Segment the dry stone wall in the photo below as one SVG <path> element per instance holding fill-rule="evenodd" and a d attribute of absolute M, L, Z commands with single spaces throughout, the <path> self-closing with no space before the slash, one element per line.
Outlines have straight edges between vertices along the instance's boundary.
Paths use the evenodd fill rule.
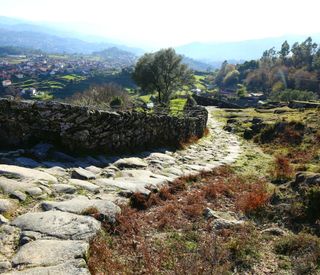
<path fill-rule="evenodd" d="M 0 147 L 15 146 L 26 146 L 42 142 L 48 142 L 62 147 L 68 150 L 76 152 L 94 151 L 107 153 L 111 152 L 130 151 L 135 151 L 162 146 L 176 146 L 180 141 L 184 141 L 193 136 L 201 137 L 205 130 L 208 116 L 208 112 L 204 107 L 196 106 L 189 110 L 187 114 L 182 117 L 177 117 L 161 114 L 149 114 L 134 111 L 118 112 L 103 111 L 99 110 L 56 102 L 30 101 L 19 101 L 4 99 L 0 99 Z"/>

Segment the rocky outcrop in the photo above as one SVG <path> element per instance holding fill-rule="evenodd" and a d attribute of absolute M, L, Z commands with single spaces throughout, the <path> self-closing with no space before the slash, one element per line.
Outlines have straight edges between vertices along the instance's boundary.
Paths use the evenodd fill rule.
<path fill-rule="evenodd" d="M 71 151 L 94 151 L 105 152 L 134 151 L 166 145 L 167 146 L 176 146 L 181 141 L 187 140 L 191 137 L 202 137 L 207 124 L 208 113 L 206 109 L 202 107 L 193 107 L 183 116 L 179 117 L 166 114 L 147 114 L 143 112 L 130 111 L 124 112 L 113 112 L 97 110 L 88 108 L 55 102 L 31 101 L 16 101 L 5 99 L 0 99 L 0 146 L 17 146 L 33 144 L 43 141 L 59 145 Z M 44 154 L 42 151 L 40 157 Z"/>

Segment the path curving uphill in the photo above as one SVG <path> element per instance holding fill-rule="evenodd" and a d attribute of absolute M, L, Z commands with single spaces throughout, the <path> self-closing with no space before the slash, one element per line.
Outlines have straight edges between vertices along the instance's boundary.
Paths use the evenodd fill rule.
<path fill-rule="evenodd" d="M 11 274 L 26 274 L 30 275 L 53 274 L 69 275 L 78 274 L 90 274 L 87 268 L 85 259 L 88 252 L 89 241 L 101 228 L 100 222 L 89 216 L 82 215 L 89 209 L 97 209 L 99 213 L 112 222 L 120 209 L 118 205 L 127 201 L 131 194 L 135 192 L 141 192 L 147 194 L 180 176 L 199 173 L 199 171 L 210 170 L 224 164 L 229 164 L 235 161 L 241 152 L 240 142 L 236 136 L 222 129 L 222 124 L 212 116 L 215 107 L 208 107 L 209 114 L 208 127 L 210 134 L 196 143 L 183 150 L 173 152 L 165 149 L 118 157 L 110 157 L 102 156 L 75 158 L 60 152 L 54 152 L 51 159 L 33 157 L 21 155 L 22 150 L 13 154 L 7 153 L 7 164 L 0 164 L 0 273 Z"/>

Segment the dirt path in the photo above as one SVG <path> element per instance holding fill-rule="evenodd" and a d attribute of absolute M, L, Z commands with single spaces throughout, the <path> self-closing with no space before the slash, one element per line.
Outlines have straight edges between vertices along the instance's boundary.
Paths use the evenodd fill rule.
<path fill-rule="evenodd" d="M 75 158 L 55 152 L 55 159 L 44 159 L 40 161 L 35 158 L 27 158 L 18 154 L 9 157 L 8 164 L 0 164 L 0 211 L 4 216 L 0 215 L 0 272 L 8 272 L 5 274 L 89 274 L 85 260 L 88 249 L 88 240 L 98 232 L 101 226 L 98 221 L 91 217 L 83 215 L 87 209 L 97 209 L 105 218 L 113 220 L 120 209 L 118 205 L 126 201 L 132 192 L 141 192 L 147 194 L 179 176 L 197 173 L 203 170 L 210 170 L 220 165 L 234 163 L 241 151 L 240 142 L 236 136 L 223 130 L 222 124 L 212 117 L 214 107 L 208 107 L 209 114 L 208 125 L 210 135 L 202 139 L 196 144 L 190 146 L 186 149 L 173 152 L 164 149 L 151 152 L 146 152 L 136 155 L 109 158 L 105 156 Z"/>

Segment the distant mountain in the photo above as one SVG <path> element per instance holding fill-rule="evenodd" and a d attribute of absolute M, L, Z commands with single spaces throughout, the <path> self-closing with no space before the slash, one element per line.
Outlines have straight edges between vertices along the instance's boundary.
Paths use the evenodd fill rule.
<path fill-rule="evenodd" d="M 212 66 L 208 64 L 191 58 L 184 56 L 182 62 L 187 65 L 193 70 L 198 71 L 207 71 L 212 69 L 213 68 Z"/>
<path fill-rule="evenodd" d="M 107 61 L 119 62 L 120 63 L 125 63 L 129 65 L 134 65 L 137 59 L 137 56 L 134 54 L 130 52 L 119 49 L 115 47 L 113 47 L 97 52 L 93 52 L 92 55 L 98 56 L 102 58 Z"/>
<path fill-rule="evenodd" d="M 80 40 L 67 38 L 63 38 L 56 36 L 37 32 L 23 31 L 15 31 L 4 29 L 0 29 L 0 46 L 8 46 L 25 47 L 29 48 L 38 49 L 48 53 L 86 53 L 86 54 L 109 47 L 111 45 L 97 45 L 85 42 Z"/>
<path fill-rule="evenodd" d="M 0 47 L 0 56 L 17 55 L 34 54 L 40 54 L 43 53 L 39 50 L 35 50 L 22 47 L 18 47 L 6 46 L 4 47 Z"/>
<path fill-rule="evenodd" d="M 89 54 L 95 51 L 99 51 L 107 48 L 114 47 L 140 55 L 144 53 L 144 50 L 110 42 L 105 38 L 81 34 L 63 27 L 58 25 L 47 23 L 41 24 L 29 21 L 6 17 L 0 16 L 0 46 L 14 46 L 38 49 L 48 52 L 63 53 L 63 52 L 70 53 L 82 53 Z"/>
<path fill-rule="evenodd" d="M 257 59 L 261 57 L 263 52 L 264 51 L 273 47 L 277 48 L 278 50 L 286 39 L 291 46 L 295 42 L 302 42 L 309 36 L 289 35 L 275 38 L 271 38 L 252 40 L 243 41 L 237 42 L 215 43 L 199 43 L 197 42 L 188 44 L 178 47 L 176 47 L 176 51 L 181 54 L 185 55 L 191 58 L 200 60 L 210 64 L 212 62 L 228 60 L 232 59 L 239 60 L 244 60 Z M 311 35 L 314 42 L 319 43 L 320 41 L 320 34 Z"/>

